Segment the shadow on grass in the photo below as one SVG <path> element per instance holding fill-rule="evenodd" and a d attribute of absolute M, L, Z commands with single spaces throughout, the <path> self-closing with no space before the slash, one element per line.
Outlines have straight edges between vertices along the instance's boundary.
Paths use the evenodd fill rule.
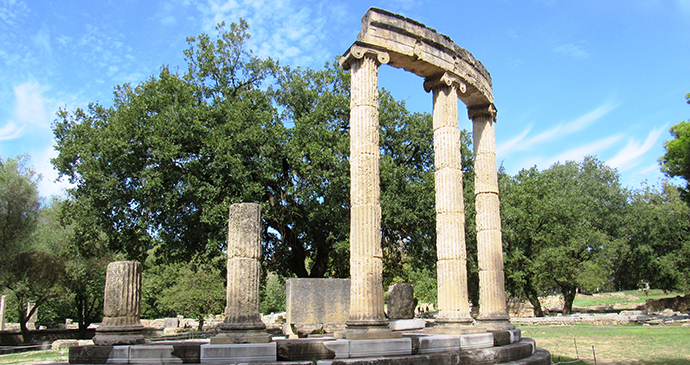
<path fill-rule="evenodd" d="M 666 359 L 662 358 L 662 359 L 647 360 L 643 361 L 632 362 L 632 364 L 637 365 L 690 365 L 690 359 Z M 594 364 L 593 360 L 591 359 L 584 361 L 581 359 L 575 359 L 568 357 L 564 356 L 552 355 L 552 363 L 555 365 L 590 365 Z M 601 363 L 600 361 L 599 365 L 608 364 L 612 364 L 608 362 Z M 631 362 L 627 361 L 623 364 L 630 364 Z"/>
<path fill-rule="evenodd" d="M 654 360 L 649 360 L 641 362 L 638 364 L 651 365 L 690 365 L 690 359 L 656 359 Z"/>

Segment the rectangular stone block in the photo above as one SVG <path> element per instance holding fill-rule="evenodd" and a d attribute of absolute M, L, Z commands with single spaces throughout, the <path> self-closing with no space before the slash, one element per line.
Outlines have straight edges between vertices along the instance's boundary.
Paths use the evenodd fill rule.
<path fill-rule="evenodd" d="M 174 349 L 172 345 L 156 344 L 145 345 L 138 345 L 130 346 L 130 363 L 137 364 L 179 364 L 183 363 L 183 359 L 172 355 Z"/>
<path fill-rule="evenodd" d="M 323 325 L 324 328 L 343 327 L 349 316 L 350 294 L 350 279 L 293 278 L 286 281 L 286 320 L 288 324 L 305 325 Z"/>
<path fill-rule="evenodd" d="M 418 337 L 419 345 L 418 354 L 425 354 L 443 352 L 456 351 L 460 349 L 460 337 L 457 335 L 427 335 Z"/>
<path fill-rule="evenodd" d="M 363 340 L 349 340 L 349 358 L 362 358 L 369 357 L 392 356 L 397 356 L 412 355 L 412 346 L 410 338 L 401 338 L 397 339 L 385 339 Z"/>
<path fill-rule="evenodd" d="M 171 317 L 173 318 L 165 318 L 164 321 L 164 327 L 167 328 L 175 328 L 179 327 L 179 318 L 175 317 Z"/>
<path fill-rule="evenodd" d="M 217 345 L 211 344 L 201 345 L 201 350 L 200 363 L 221 363 L 225 364 L 230 363 L 271 362 L 277 362 L 277 347 L 275 342 L 262 344 L 229 344 Z"/>
<path fill-rule="evenodd" d="M 460 350 L 472 349 L 494 347 L 494 342 L 493 333 L 481 333 L 460 335 Z"/>
<path fill-rule="evenodd" d="M 417 318 L 415 319 L 403 319 L 389 320 L 389 328 L 394 331 L 400 331 L 419 330 L 424 328 L 426 323 L 425 323 L 424 319 Z"/>
<path fill-rule="evenodd" d="M 129 364 L 129 356 L 130 346 L 102 346 L 88 345 L 86 346 L 74 346 L 69 348 L 69 364 Z"/>

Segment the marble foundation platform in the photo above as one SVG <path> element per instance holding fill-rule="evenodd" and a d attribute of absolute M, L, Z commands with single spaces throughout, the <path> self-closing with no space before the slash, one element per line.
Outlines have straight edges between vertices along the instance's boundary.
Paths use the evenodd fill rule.
<path fill-rule="evenodd" d="M 331 337 L 275 340 L 269 343 L 243 344 L 210 344 L 208 340 L 170 341 L 131 345 L 103 346 L 92 345 L 70 347 L 69 354 L 69 364 L 94 364 L 98 363 L 121 364 L 234 364 L 238 363 L 300 365 L 314 364 L 314 360 L 321 365 L 358 364 L 477 364 L 494 363 L 511 364 L 550 364 L 550 356 L 547 351 L 536 348 L 534 341 L 528 338 L 522 338 L 519 329 L 460 335 L 429 334 L 417 332 L 403 333 L 402 338 L 388 339 L 357 340 L 337 339 Z"/>

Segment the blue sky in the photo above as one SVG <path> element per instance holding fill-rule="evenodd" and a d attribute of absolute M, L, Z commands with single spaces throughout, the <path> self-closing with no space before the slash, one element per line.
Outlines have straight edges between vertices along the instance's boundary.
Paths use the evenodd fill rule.
<path fill-rule="evenodd" d="M 48 160 L 55 155 L 51 126 L 58 108 L 73 110 L 93 102 L 111 105 L 113 86 L 125 83 L 135 84 L 157 73 L 162 64 L 184 72 L 183 50 L 187 47 L 185 37 L 202 33 L 215 34 L 214 27 L 219 21 L 234 22 L 241 16 L 250 23 L 251 47 L 257 55 L 277 58 L 284 65 L 319 68 L 350 47 L 360 29 L 360 20 L 370 6 L 379 7 L 414 19 L 452 38 L 456 44 L 469 50 L 491 72 L 498 115 L 496 130 L 498 159 L 510 174 L 535 165 L 544 170 L 557 161 L 580 160 L 586 155 L 594 155 L 620 172 L 622 184 L 636 189 L 644 179 L 654 184 L 662 177 L 657 160 L 664 153 L 663 142 L 670 138 L 668 127 L 690 116 L 690 109 L 683 96 L 690 91 L 690 0 L 534 0 L 432 1 L 410 0 L 384 1 L 234 0 L 98 1 L 0 0 L 0 157 L 31 154 L 30 164 L 44 176 L 39 188 L 42 195 L 59 194 L 66 184 L 54 182 L 57 176 Z M 406 99 L 409 110 L 431 112 L 432 96 L 424 92 L 420 77 L 386 66 L 380 68 L 379 86 L 389 89 L 397 99 Z M 472 129 L 460 101 L 460 128 Z"/>

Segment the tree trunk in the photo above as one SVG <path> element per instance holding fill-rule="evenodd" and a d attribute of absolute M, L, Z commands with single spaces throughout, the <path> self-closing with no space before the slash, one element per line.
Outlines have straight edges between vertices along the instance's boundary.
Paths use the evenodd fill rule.
<path fill-rule="evenodd" d="M 322 241 L 320 237 L 319 238 L 318 246 L 314 262 L 309 277 L 314 278 L 322 278 L 328 269 L 329 255 L 330 249 L 326 246 L 325 237 Z"/>
<path fill-rule="evenodd" d="M 202 316 L 201 315 L 198 319 L 198 327 L 197 329 L 200 333 L 203 329 L 204 321 L 204 317 Z"/>
<path fill-rule="evenodd" d="M 564 304 L 562 312 L 563 315 L 567 315 L 572 314 L 572 306 L 576 295 L 576 291 L 577 291 L 575 287 L 561 287 L 563 293 L 564 299 Z"/>
<path fill-rule="evenodd" d="M 288 261 L 289 268 L 298 278 L 309 277 L 305 265 L 305 259 L 306 257 L 303 245 L 302 245 L 289 227 L 283 225 L 275 219 L 272 219 L 268 221 L 269 226 L 280 233 L 283 244 L 287 244 L 291 249 L 292 256 Z"/>
<path fill-rule="evenodd" d="M 529 302 L 533 305 L 534 309 L 534 313 L 535 317 L 544 317 L 544 313 L 542 309 L 540 301 L 538 297 L 538 296 L 532 294 L 528 294 L 528 298 Z"/>
<path fill-rule="evenodd" d="M 30 344 L 32 341 L 32 335 L 26 325 L 27 321 L 31 317 L 26 315 L 25 310 L 25 305 L 24 307 L 20 304 L 24 301 L 18 300 L 19 323 L 22 336 L 22 340 L 24 344 Z"/>

